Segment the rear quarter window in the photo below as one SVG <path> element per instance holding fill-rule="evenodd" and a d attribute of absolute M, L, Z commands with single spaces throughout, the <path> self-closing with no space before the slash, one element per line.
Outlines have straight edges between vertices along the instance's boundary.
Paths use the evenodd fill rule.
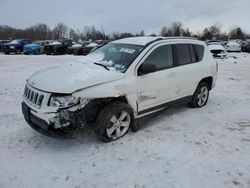
<path fill-rule="evenodd" d="M 196 61 L 197 62 L 203 61 L 202 60 L 204 56 L 204 47 L 205 46 L 201 45 L 194 44 L 192 45 L 195 53 Z"/>

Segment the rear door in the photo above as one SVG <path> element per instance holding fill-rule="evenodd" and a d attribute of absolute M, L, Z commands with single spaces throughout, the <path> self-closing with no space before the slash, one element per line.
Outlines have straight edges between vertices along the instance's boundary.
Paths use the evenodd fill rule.
<path fill-rule="evenodd" d="M 176 86 L 178 90 L 179 97 L 184 97 L 188 96 L 193 95 L 194 92 L 198 84 L 202 78 L 204 74 L 204 66 L 202 66 L 202 62 L 201 62 L 203 57 L 199 57 L 198 50 L 200 50 L 203 55 L 204 51 L 204 47 L 201 45 L 183 43 L 181 44 L 175 44 L 174 43 L 173 48 L 175 63 L 175 68 L 178 73 L 176 77 Z"/>

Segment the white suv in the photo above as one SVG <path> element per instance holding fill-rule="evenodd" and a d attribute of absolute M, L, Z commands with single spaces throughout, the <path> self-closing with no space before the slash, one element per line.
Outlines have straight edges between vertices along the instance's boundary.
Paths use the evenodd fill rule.
<path fill-rule="evenodd" d="M 153 113 L 176 103 L 187 102 L 193 107 L 201 107 L 206 105 L 210 91 L 215 85 L 218 67 L 209 50 L 204 42 L 190 38 L 139 37 L 135 37 L 113 41 L 109 43 L 85 57 L 75 62 L 51 68 L 34 73 L 27 81 L 24 92 L 22 108 L 25 119 L 30 126 L 41 133 L 54 136 L 65 136 L 69 130 L 81 129 L 86 125 L 94 122 L 96 132 L 99 138 L 104 141 L 110 141 L 118 139 L 125 135 L 129 129 L 136 130 L 134 119 Z"/>

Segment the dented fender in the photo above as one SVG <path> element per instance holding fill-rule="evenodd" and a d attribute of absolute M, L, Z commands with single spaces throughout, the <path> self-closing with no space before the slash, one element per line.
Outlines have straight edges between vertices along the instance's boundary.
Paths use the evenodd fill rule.
<path fill-rule="evenodd" d="M 83 98 L 89 99 L 108 98 L 115 98 L 123 96 L 126 97 L 127 100 L 130 106 L 134 109 L 136 109 L 136 103 L 133 101 L 136 101 L 137 97 L 137 88 L 136 81 L 134 77 L 130 78 L 126 78 L 122 80 L 114 81 L 86 88 L 77 91 L 72 94 L 73 96 Z"/>

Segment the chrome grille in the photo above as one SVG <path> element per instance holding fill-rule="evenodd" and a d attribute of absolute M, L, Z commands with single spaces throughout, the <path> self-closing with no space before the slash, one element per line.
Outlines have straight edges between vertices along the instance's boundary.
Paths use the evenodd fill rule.
<path fill-rule="evenodd" d="M 25 101 L 26 101 L 30 104 L 38 108 L 40 108 L 44 97 L 44 95 L 38 91 L 34 90 L 35 89 L 28 87 L 26 84 L 24 91 L 24 96 L 23 94 Z"/>

